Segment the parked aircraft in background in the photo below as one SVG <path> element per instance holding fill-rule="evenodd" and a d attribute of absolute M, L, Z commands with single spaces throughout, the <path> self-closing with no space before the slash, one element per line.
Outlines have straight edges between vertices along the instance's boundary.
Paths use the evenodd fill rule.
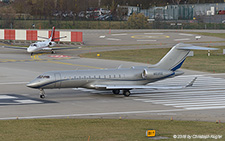
<path fill-rule="evenodd" d="M 215 48 L 211 48 L 195 46 L 189 44 L 185 44 L 179 43 L 172 48 L 157 64 L 143 67 L 120 68 L 116 69 L 80 70 L 56 71 L 53 71 L 44 73 L 29 83 L 28 82 L 27 87 L 38 89 L 40 90 L 40 97 L 43 98 L 45 97 L 44 89 L 77 88 L 84 88 L 102 90 L 111 90 L 115 94 L 119 94 L 122 89 L 124 96 L 130 96 L 130 90 L 135 89 L 145 89 L 143 88 L 152 89 L 175 89 L 187 87 L 192 85 L 196 79 L 195 77 L 189 84 L 185 86 L 169 87 L 157 87 L 146 84 L 151 83 L 164 79 L 169 78 L 183 74 L 183 72 L 178 70 L 182 65 L 191 50 L 218 50 Z"/>
<path fill-rule="evenodd" d="M 54 50 L 72 49 L 76 49 L 73 47 L 61 47 L 51 48 L 57 44 L 54 41 L 54 40 L 64 38 L 66 38 L 66 36 L 57 38 L 54 37 L 55 33 L 55 27 L 53 27 L 52 30 L 50 38 L 37 36 L 40 38 L 47 39 L 44 41 L 40 41 L 33 43 L 28 47 L 24 47 L 8 46 L 1 46 L 5 48 L 21 49 L 27 50 L 27 52 L 31 53 L 32 56 L 34 52 L 45 51 L 51 51 L 52 53 L 52 54 L 56 52 Z"/>

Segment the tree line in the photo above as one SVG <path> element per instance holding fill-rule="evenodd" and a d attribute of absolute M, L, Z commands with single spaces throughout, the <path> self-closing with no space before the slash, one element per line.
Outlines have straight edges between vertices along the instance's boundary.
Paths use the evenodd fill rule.
<path fill-rule="evenodd" d="M 70 11 L 74 13 L 79 13 L 80 11 L 84 11 L 91 7 L 96 8 L 103 8 L 113 11 L 111 12 L 115 11 L 117 6 L 119 5 L 124 6 L 124 5 L 131 6 L 137 6 L 143 9 L 147 9 L 151 7 L 158 6 L 164 6 L 170 4 L 187 4 L 208 3 L 220 3 L 225 1 L 223 0 L 137 0 L 87 0 L 15 0 L 14 2 L 9 5 L 7 5 L 8 9 L 12 9 L 17 13 L 24 13 L 34 15 L 32 16 L 38 15 L 51 16 L 54 12 L 59 11 L 63 12 L 68 11 Z"/>

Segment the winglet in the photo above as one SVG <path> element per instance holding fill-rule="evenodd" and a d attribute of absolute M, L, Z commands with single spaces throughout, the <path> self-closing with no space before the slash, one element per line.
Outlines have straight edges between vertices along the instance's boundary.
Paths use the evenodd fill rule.
<path fill-rule="evenodd" d="M 197 77 L 195 77 L 190 83 L 186 85 L 186 87 L 190 87 L 193 86 L 194 82 L 196 81 Z"/>

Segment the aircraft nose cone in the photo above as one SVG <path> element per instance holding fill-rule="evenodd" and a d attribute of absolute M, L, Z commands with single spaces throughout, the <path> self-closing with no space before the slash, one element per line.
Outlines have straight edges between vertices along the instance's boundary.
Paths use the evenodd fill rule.
<path fill-rule="evenodd" d="M 33 88 L 35 86 L 34 83 L 30 83 L 32 82 L 28 83 L 27 82 L 27 87 Z"/>
<path fill-rule="evenodd" d="M 34 88 L 38 88 L 39 86 L 40 85 L 36 82 L 34 81 L 30 81 L 32 82 L 27 83 L 27 87 Z"/>
<path fill-rule="evenodd" d="M 31 48 L 29 46 L 27 49 L 27 52 L 31 52 Z"/>

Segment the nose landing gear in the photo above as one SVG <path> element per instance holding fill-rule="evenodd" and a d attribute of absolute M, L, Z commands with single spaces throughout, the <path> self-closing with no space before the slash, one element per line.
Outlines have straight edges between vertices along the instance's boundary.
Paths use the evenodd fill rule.
<path fill-rule="evenodd" d="M 45 98 L 45 93 L 43 89 L 40 89 L 40 98 L 43 99 Z"/>

